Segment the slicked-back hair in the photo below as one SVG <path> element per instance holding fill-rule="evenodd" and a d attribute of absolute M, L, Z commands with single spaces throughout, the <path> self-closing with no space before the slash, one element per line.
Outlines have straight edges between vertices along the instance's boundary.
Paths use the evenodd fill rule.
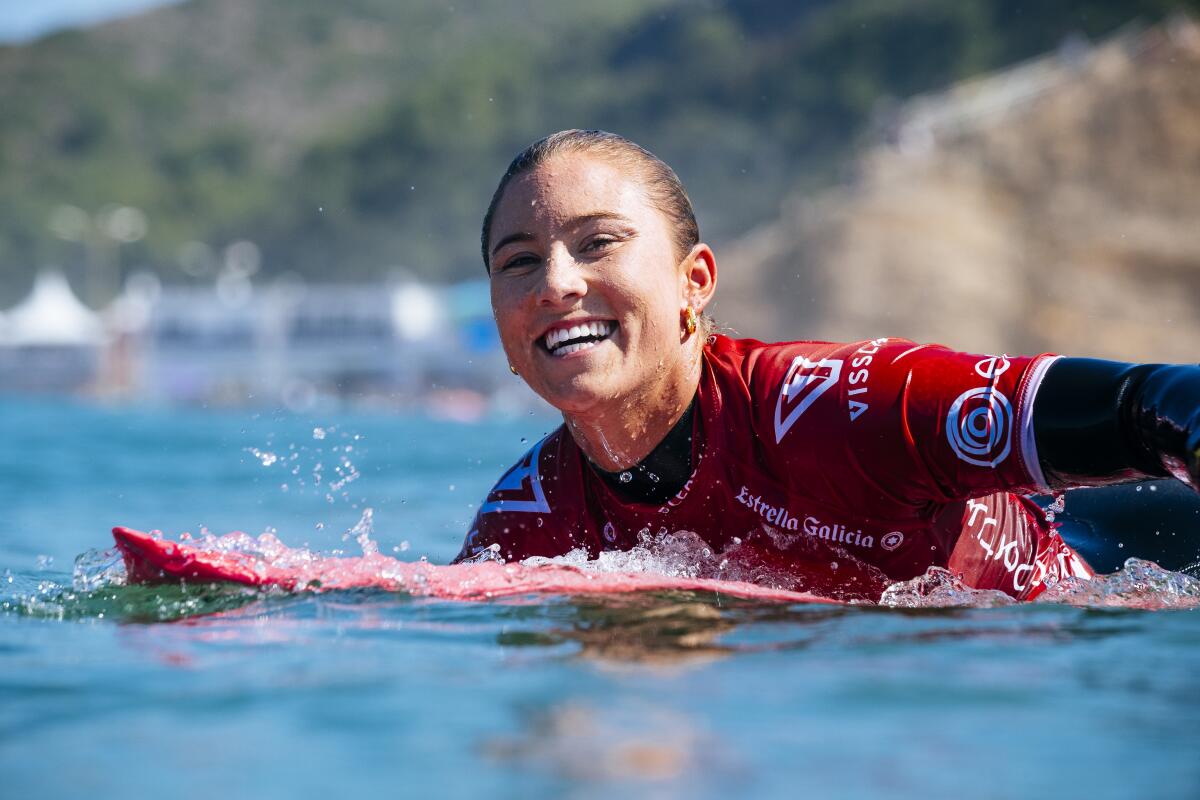
<path fill-rule="evenodd" d="M 553 156 L 576 153 L 598 156 L 638 177 L 650 201 L 670 222 L 677 260 L 682 260 L 699 241 L 699 230 L 691 202 L 680 180 L 670 166 L 641 146 L 617 134 L 599 130 L 570 129 L 552 134 L 529 145 L 514 158 L 496 188 L 483 221 L 481 236 L 481 248 L 485 268 L 490 273 L 489 247 L 494 214 L 510 182 L 520 175 L 534 170 Z"/>

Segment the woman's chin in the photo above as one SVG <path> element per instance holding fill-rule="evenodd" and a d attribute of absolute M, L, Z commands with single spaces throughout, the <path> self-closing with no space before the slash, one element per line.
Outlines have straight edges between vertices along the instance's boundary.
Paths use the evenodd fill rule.
<path fill-rule="evenodd" d="M 534 387 L 538 394 L 551 405 L 568 416 L 593 413 L 607 405 L 616 402 L 619 395 L 614 386 L 610 375 L 586 372 L 568 377 L 545 382 L 540 386 Z"/>

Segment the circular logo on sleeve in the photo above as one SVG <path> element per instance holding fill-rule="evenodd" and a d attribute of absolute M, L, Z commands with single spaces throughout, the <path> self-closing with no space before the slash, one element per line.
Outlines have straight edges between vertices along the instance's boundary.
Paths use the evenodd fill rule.
<path fill-rule="evenodd" d="M 893 531 L 886 534 L 881 538 L 880 543 L 885 550 L 894 551 L 903 544 L 904 536 L 901 531 Z"/>
<path fill-rule="evenodd" d="M 964 392 L 954 401 L 947 415 L 946 430 L 950 446 L 961 461 L 978 466 L 994 467 L 1006 458 L 1011 448 L 1012 422 L 1012 407 L 1006 396 L 992 387 L 977 387 Z"/>

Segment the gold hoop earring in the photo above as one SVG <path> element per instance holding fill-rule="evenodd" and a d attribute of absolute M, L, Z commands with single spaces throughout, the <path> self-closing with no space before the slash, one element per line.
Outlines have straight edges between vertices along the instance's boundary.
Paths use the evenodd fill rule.
<path fill-rule="evenodd" d="M 509 366 L 510 372 L 514 375 L 518 375 L 518 373 L 515 367 L 510 363 Z"/>
<path fill-rule="evenodd" d="M 691 336 L 696 333 L 698 326 L 698 316 L 694 306 L 688 305 L 685 312 L 685 328 L 687 335 Z"/>

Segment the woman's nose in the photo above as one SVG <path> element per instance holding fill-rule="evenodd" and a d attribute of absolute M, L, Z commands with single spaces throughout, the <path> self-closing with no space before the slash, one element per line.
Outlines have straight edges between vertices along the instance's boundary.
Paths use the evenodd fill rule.
<path fill-rule="evenodd" d="M 587 291 L 587 284 L 580 265 L 563 246 L 552 248 L 543 271 L 543 279 L 539 299 L 540 303 L 546 305 L 556 305 L 573 301 L 585 295 Z"/>

